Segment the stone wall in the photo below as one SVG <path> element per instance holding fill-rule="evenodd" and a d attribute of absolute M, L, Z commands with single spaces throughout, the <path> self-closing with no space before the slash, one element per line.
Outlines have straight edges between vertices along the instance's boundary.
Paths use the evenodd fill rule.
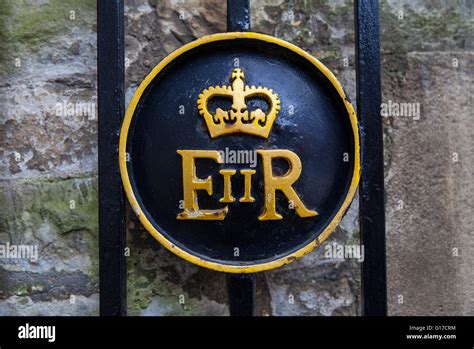
<path fill-rule="evenodd" d="M 0 315 L 98 315 L 98 276 L 96 68 L 96 1 L 54 0 L 4 0 L 0 6 L 0 143 L 0 243 L 38 246 L 38 261 L 0 259 Z M 457 2 L 383 0 L 381 6 L 383 101 L 392 106 L 408 103 L 421 107 L 419 115 L 397 116 L 394 110 L 384 114 L 386 171 L 389 310 L 394 315 L 474 314 L 473 249 L 474 244 L 472 211 L 473 129 L 469 127 L 472 105 L 473 40 L 472 1 Z M 132 213 L 128 211 L 128 308 L 131 315 L 228 315 L 224 275 L 189 264 L 162 248 L 140 225 Z M 258 313 L 262 315 L 360 315 L 360 265 L 355 259 L 335 260 L 327 258 L 323 247 L 298 261 L 280 269 L 259 274 L 257 291 Z M 354 102 L 355 95 L 353 1 L 252 0 L 252 30 L 277 36 L 300 46 L 318 58 L 334 72 Z M 226 8 L 223 0 L 126 0 L 126 30 L 127 102 L 147 72 L 171 51 L 200 36 L 225 30 Z M 358 202 L 356 198 L 344 219 L 326 244 L 358 244 Z"/>
<path fill-rule="evenodd" d="M 0 259 L 0 315 L 51 315 L 98 314 L 98 266 L 97 171 L 96 66 L 96 1 L 52 0 L 3 0 L 0 6 L 0 188 L 0 243 L 31 246 L 37 249 L 39 259 Z"/>
<path fill-rule="evenodd" d="M 472 1 L 439 2 L 435 1 L 390 1 L 381 8 L 391 8 L 396 16 L 382 10 L 382 37 L 383 99 L 385 103 L 419 103 L 420 113 L 398 113 L 394 109 L 385 119 L 388 272 L 389 312 L 394 315 L 474 315 L 474 222 L 473 215 L 474 129 L 471 124 L 473 115 L 474 57 Z"/>

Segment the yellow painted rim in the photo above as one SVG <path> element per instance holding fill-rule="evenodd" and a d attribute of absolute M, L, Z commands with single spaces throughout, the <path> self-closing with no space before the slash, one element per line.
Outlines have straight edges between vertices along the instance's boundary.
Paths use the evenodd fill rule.
<path fill-rule="evenodd" d="M 348 100 L 340 84 L 330 70 L 318 60 L 300 48 L 283 40 L 268 35 L 252 32 L 230 32 L 210 35 L 202 37 L 181 47 L 170 54 L 157 65 L 152 70 L 144 79 L 135 92 L 128 106 L 121 129 L 119 147 L 119 161 L 122 180 L 125 192 L 132 208 L 147 231 L 157 240 L 170 251 L 182 258 L 197 265 L 218 271 L 232 273 L 253 273 L 273 269 L 288 264 L 312 251 L 323 243 L 337 227 L 355 195 L 358 186 L 360 175 L 360 147 L 358 125 L 356 114 L 352 105 Z M 131 186 L 126 161 L 126 148 L 129 128 L 137 105 L 143 93 L 149 84 L 165 67 L 182 54 L 199 46 L 213 42 L 235 39 L 251 39 L 263 41 L 279 45 L 296 53 L 311 62 L 333 85 L 344 103 L 349 116 L 353 132 L 355 149 L 354 170 L 350 186 L 344 201 L 336 214 L 330 223 L 316 239 L 293 253 L 272 261 L 253 265 L 234 265 L 222 264 L 201 258 L 182 249 L 171 242 L 151 224 L 139 205 Z"/>

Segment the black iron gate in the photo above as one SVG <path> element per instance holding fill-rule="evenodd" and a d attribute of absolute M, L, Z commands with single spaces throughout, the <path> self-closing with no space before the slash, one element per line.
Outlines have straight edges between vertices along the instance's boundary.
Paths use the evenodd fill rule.
<path fill-rule="evenodd" d="M 99 212 L 100 292 L 100 314 L 104 316 L 126 316 L 126 291 L 125 242 L 126 238 L 124 197 L 119 169 L 118 156 L 119 133 L 124 113 L 124 7 L 123 0 L 98 0 L 98 97 L 99 119 Z M 365 257 L 362 267 L 362 311 L 365 316 L 385 316 L 387 312 L 386 285 L 383 153 L 382 121 L 379 110 L 381 101 L 378 8 L 378 0 L 354 0 L 355 19 L 357 92 L 357 105 L 361 134 L 361 164 L 362 169 L 360 187 L 360 223 L 361 241 L 365 249 Z M 231 315 L 253 315 L 255 307 L 255 274 L 227 274 L 227 285 Z M 228 0 L 227 31 L 250 31 L 250 15 L 249 0 Z"/>

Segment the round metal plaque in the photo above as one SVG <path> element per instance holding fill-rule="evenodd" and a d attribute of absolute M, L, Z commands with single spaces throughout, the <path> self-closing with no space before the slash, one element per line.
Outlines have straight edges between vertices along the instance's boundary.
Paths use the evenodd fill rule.
<path fill-rule="evenodd" d="M 356 192 L 360 170 L 358 125 L 354 109 L 333 74 L 319 61 L 294 45 L 267 35 L 248 32 L 214 34 L 188 44 L 169 55 L 155 67 L 139 86 L 129 104 L 121 132 L 119 156 L 122 179 L 129 202 L 145 228 L 165 247 L 179 256 L 201 266 L 225 272 L 248 273 L 272 269 L 291 262 L 319 246 L 337 226 Z"/>

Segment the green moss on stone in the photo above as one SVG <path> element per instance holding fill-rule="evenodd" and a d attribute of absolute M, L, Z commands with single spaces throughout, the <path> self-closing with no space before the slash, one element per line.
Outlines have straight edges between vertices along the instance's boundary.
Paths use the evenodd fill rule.
<path fill-rule="evenodd" d="M 434 7 L 428 11 L 427 9 L 416 11 L 407 5 L 401 8 L 396 8 L 389 4 L 387 0 L 381 2 L 380 20 L 381 26 L 381 47 L 385 52 L 403 53 L 414 51 L 445 50 L 446 49 L 463 48 L 465 40 L 471 37 L 474 30 L 474 26 L 472 18 L 462 12 L 461 8 L 455 4 L 449 4 L 445 6 Z"/>
<path fill-rule="evenodd" d="M 167 273 L 158 268 L 154 269 L 150 269 L 143 267 L 142 263 L 144 256 L 136 251 L 144 246 L 135 246 L 127 260 L 127 285 L 128 291 L 127 293 L 128 309 L 131 314 L 139 315 L 141 311 L 149 308 L 153 300 L 158 301 L 160 305 L 160 315 L 172 315 L 176 316 L 199 315 L 200 305 L 198 300 L 191 297 L 178 285 L 162 277 Z M 180 296 L 184 296 L 184 304 L 180 304 Z"/>
<path fill-rule="evenodd" d="M 2 209 L 0 213 L 0 231 L 7 232 L 12 238 L 12 243 L 19 243 L 26 232 L 29 232 L 39 240 L 46 238 L 39 233 L 45 224 L 52 230 L 45 234 L 54 234 L 53 239 L 69 239 L 68 245 L 75 249 L 72 234 L 81 234 L 79 244 L 84 244 L 92 265 L 89 273 L 92 279 L 97 280 L 98 276 L 98 198 L 97 179 L 94 177 L 57 179 L 30 179 L 0 182 L 0 205 Z M 69 251 L 56 251 L 68 258 Z"/>
<path fill-rule="evenodd" d="M 96 0 L 56 0 L 42 1 L 38 0 L 34 1 L 18 0 L 2 0 L 0 3 L 0 75 L 8 73 L 14 69 L 19 69 L 15 65 L 15 58 L 19 58 L 24 61 L 29 53 L 34 52 L 43 45 L 47 45 L 49 40 L 54 37 L 67 34 L 75 26 L 80 26 L 89 25 L 95 23 L 96 13 Z M 71 11 L 74 11 L 75 19 L 70 19 Z"/>

